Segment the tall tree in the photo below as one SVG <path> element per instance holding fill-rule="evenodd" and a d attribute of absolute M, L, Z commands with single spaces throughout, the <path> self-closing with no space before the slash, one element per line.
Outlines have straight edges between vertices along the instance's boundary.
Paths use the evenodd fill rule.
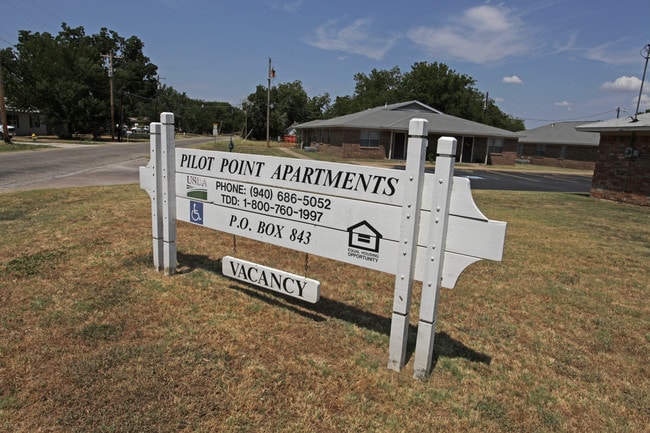
<path fill-rule="evenodd" d="M 301 81 L 297 80 L 290 83 L 280 83 L 277 87 L 277 100 L 276 109 L 280 112 L 283 119 L 283 125 L 285 128 L 297 123 L 301 123 L 321 117 L 327 108 L 330 99 L 328 94 L 326 94 L 310 98 L 304 89 Z"/>
<path fill-rule="evenodd" d="M 157 68 L 142 53 L 143 43 L 135 36 L 125 40 L 115 32 L 103 28 L 98 35 L 87 36 L 83 27 L 72 28 L 63 23 L 61 32 L 55 36 L 48 33 L 19 32 L 18 43 L 10 56 L 5 54 L 3 60 L 10 62 L 7 79 L 8 99 L 14 107 L 29 110 L 37 110 L 46 116 L 48 123 L 57 135 L 68 138 L 76 132 L 91 133 L 97 137 L 104 131 L 110 130 L 110 98 L 109 73 L 113 72 L 114 88 L 117 94 L 123 90 L 145 97 L 154 97 L 156 89 L 155 78 Z M 102 56 L 112 54 L 114 62 L 112 71 L 107 69 Z M 127 108 L 127 111 L 136 110 L 135 106 Z"/>
<path fill-rule="evenodd" d="M 247 99 L 249 101 L 247 114 L 248 118 L 247 122 L 251 137 L 257 139 L 265 139 L 266 135 L 267 87 L 262 85 L 258 85 L 255 92 L 249 95 Z M 271 138 L 281 134 L 285 127 L 286 118 L 280 110 L 276 110 L 276 105 L 278 98 L 278 92 L 277 87 L 273 86 L 270 90 L 269 132 Z"/>
<path fill-rule="evenodd" d="M 475 112 L 477 106 L 480 112 L 481 101 L 474 88 L 475 80 L 467 75 L 459 74 L 444 64 L 438 63 L 419 62 L 413 65 L 410 72 L 405 74 L 401 87 L 401 92 L 406 100 L 417 100 L 448 114 L 463 117 Z"/>
<path fill-rule="evenodd" d="M 401 100 L 400 90 L 403 81 L 403 77 L 399 68 L 396 66 L 389 70 L 381 70 L 373 69 L 369 75 L 361 73 L 355 74 L 354 79 L 356 81 L 354 94 L 359 110 L 375 107 L 386 104 L 392 104 Z"/>
<path fill-rule="evenodd" d="M 270 97 L 270 137 L 281 136 L 287 128 L 296 123 L 301 123 L 323 117 L 329 106 L 330 98 L 327 93 L 313 97 L 309 97 L 302 85 L 301 81 L 297 80 L 290 83 L 281 83 L 271 88 Z M 251 136 L 258 139 L 266 137 L 266 120 L 267 88 L 258 84 L 255 93 L 248 96 L 247 113 L 247 122 L 249 131 L 252 130 Z"/>
<path fill-rule="evenodd" d="M 448 114 L 514 131 L 523 129 L 523 121 L 504 114 L 492 101 L 486 101 L 487 97 L 475 88 L 476 80 L 465 74 L 460 74 L 441 63 L 418 62 L 413 65 L 410 71 L 402 74 L 398 66 L 386 71 L 374 69 L 367 75 L 363 73 L 355 74 L 355 93 L 351 96 L 337 97 L 335 103 L 328 112 L 329 116 L 339 116 L 383 105 L 411 100 L 416 100 Z"/>

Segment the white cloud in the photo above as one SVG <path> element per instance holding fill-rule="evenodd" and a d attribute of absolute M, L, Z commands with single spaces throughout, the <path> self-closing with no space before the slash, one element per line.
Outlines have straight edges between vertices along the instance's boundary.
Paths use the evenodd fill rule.
<path fill-rule="evenodd" d="M 264 2 L 271 10 L 275 11 L 282 10 L 287 13 L 291 14 L 295 14 L 301 10 L 304 2 L 304 0 L 264 0 Z"/>
<path fill-rule="evenodd" d="M 297 13 L 302 7 L 303 3 L 303 0 L 295 0 L 284 3 L 282 7 L 284 11 L 293 14 Z"/>
<path fill-rule="evenodd" d="M 519 77 L 516 75 L 511 75 L 513 76 L 509 76 L 503 77 L 502 82 L 508 84 L 524 84 L 523 80 Z"/>
<path fill-rule="evenodd" d="M 611 82 L 606 82 L 600 85 L 600 89 L 603 90 L 611 91 L 628 92 L 633 91 L 637 92 L 640 90 L 641 82 L 639 78 L 631 76 L 622 76 Z"/>
<path fill-rule="evenodd" d="M 398 37 L 386 38 L 377 37 L 371 34 L 372 19 L 368 18 L 356 19 L 352 24 L 346 25 L 341 25 L 341 20 L 331 20 L 319 27 L 315 31 L 315 39 L 306 41 L 307 44 L 326 50 L 335 51 L 341 51 L 346 53 L 362 55 L 371 59 L 377 60 L 381 60 L 397 41 Z"/>
<path fill-rule="evenodd" d="M 642 113 L 643 112 L 648 109 L 650 109 L 650 95 L 649 95 L 644 92 L 644 93 L 641 97 L 639 104 L 639 109 Z M 633 104 L 637 104 L 637 98 L 635 98 L 633 102 Z"/>
<path fill-rule="evenodd" d="M 572 108 L 572 104 L 570 102 L 566 101 L 562 101 L 560 102 L 556 102 L 555 101 L 554 106 L 561 107 L 563 107 L 567 109 L 569 112 Z"/>
<path fill-rule="evenodd" d="M 452 18 L 451 24 L 440 28 L 422 26 L 411 29 L 407 32 L 407 37 L 413 42 L 431 54 L 438 56 L 444 55 L 476 63 L 486 63 L 499 60 L 507 57 L 525 54 L 529 51 L 528 40 L 528 33 L 522 20 L 508 9 L 502 6 L 494 6 L 486 4 L 465 10 L 461 16 Z"/>
<path fill-rule="evenodd" d="M 588 59 L 603 62 L 609 64 L 631 64 L 639 61 L 639 56 L 638 51 L 628 49 L 630 44 L 626 41 L 616 41 L 587 49 L 584 56 Z M 626 48 L 621 48 L 622 45 Z"/>

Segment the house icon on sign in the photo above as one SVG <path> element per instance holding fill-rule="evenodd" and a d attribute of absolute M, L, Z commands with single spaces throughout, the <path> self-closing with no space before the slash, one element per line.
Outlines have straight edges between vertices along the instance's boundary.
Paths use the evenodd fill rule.
<path fill-rule="evenodd" d="M 356 248 L 363 250 L 374 252 L 379 252 L 379 243 L 382 236 L 379 232 L 366 221 L 365 220 L 350 227 L 347 229 L 349 236 L 349 247 Z"/>

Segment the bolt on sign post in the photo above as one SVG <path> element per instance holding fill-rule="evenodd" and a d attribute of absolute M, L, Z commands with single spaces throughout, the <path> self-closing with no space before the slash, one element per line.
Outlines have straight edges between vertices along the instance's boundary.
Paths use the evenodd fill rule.
<path fill-rule="evenodd" d="M 173 139 L 173 113 L 161 113 L 161 124 L 151 124 L 151 159 L 148 165 L 140 168 L 140 186 L 151 195 L 154 267 L 173 275 L 176 265 L 176 220 L 392 274 L 395 278 L 388 367 L 399 371 L 405 364 L 413 281 L 422 281 L 423 285 L 414 368 L 415 378 L 425 378 L 430 372 L 440 287 L 453 288 L 459 275 L 467 266 L 481 259 L 502 260 L 506 223 L 489 220 L 476 206 L 472 198 L 469 179 L 453 177 L 456 139 L 444 136 L 438 140 L 435 174 L 425 173 L 424 166 L 427 146 L 428 125 L 426 120 L 414 118 L 410 121 L 406 169 L 399 170 L 316 161 L 179 148 L 175 149 Z M 222 260 L 224 275 L 312 303 L 318 302 L 320 295 L 320 282 L 261 265 L 226 256 Z"/>

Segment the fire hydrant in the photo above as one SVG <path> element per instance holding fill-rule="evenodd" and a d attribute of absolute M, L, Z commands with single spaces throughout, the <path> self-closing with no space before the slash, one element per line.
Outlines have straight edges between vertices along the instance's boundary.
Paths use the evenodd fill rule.
<path fill-rule="evenodd" d="M 37 137 L 38 136 L 34 133 L 32 133 L 31 138 L 32 136 L 32 141 L 35 142 Z"/>

